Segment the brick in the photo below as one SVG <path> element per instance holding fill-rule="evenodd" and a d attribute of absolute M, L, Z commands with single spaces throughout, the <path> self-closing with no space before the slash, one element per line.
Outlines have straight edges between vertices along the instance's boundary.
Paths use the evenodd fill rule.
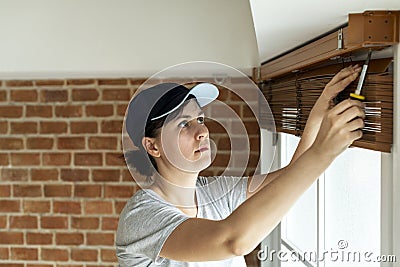
<path fill-rule="evenodd" d="M 231 118 L 235 118 L 240 117 L 241 112 L 241 108 L 240 104 L 230 104 L 228 105 L 222 102 L 214 105 L 211 108 L 211 117 L 214 118 L 220 119 L 223 118 L 227 119 Z"/>
<path fill-rule="evenodd" d="M 106 159 L 106 165 L 111 166 L 124 166 L 126 165 L 124 157 L 122 153 L 105 153 Z"/>
<path fill-rule="evenodd" d="M 48 79 L 50 80 L 36 80 L 35 82 L 36 86 L 61 86 L 65 84 L 64 80 L 54 80 Z"/>
<path fill-rule="evenodd" d="M 28 170 L 26 169 L 22 169 L 6 168 L 2 168 L 1 171 L 1 181 L 27 181 L 28 179 Z"/>
<path fill-rule="evenodd" d="M 84 149 L 85 147 L 85 138 L 83 137 L 61 137 L 57 138 L 57 145 L 58 149 Z"/>
<path fill-rule="evenodd" d="M 52 149 L 53 147 L 54 140 L 52 138 L 36 137 L 28 137 L 27 140 L 27 148 L 30 149 Z"/>
<path fill-rule="evenodd" d="M 85 197 L 92 198 L 101 197 L 102 189 L 100 185 L 89 185 L 91 184 L 80 185 L 76 184 L 78 185 L 75 185 L 74 196 L 77 197 Z"/>
<path fill-rule="evenodd" d="M 55 109 L 55 113 L 56 117 L 63 117 L 67 118 L 74 117 L 82 117 L 82 106 L 56 106 Z"/>
<path fill-rule="evenodd" d="M 115 137 L 89 137 L 88 141 L 89 149 L 95 149 L 93 150 L 100 149 L 109 149 L 116 150 L 117 148 L 117 138 Z"/>
<path fill-rule="evenodd" d="M 92 173 L 92 180 L 98 182 L 116 182 L 120 180 L 120 171 L 117 169 L 101 169 L 99 170 L 93 170 Z"/>
<path fill-rule="evenodd" d="M 49 105 L 27 105 L 26 108 L 26 117 L 36 117 L 49 118 L 53 116 L 53 107 Z"/>
<path fill-rule="evenodd" d="M 89 105 L 87 106 L 86 107 L 86 114 L 87 116 L 102 117 L 112 116 L 113 114 L 113 106 L 111 105 Z"/>
<path fill-rule="evenodd" d="M 14 150 L 23 149 L 23 140 L 20 138 L 0 138 L 0 150 Z"/>
<path fill-rule="evenodd" d="M 38 99 L 38 94 L 36 90 L 11 90 L 10 95 L 11 101 L 22 102 L 36 102 Z"/>
<path fill-rule="evenodd" d="M 120 116 L 125 116 L 127 108 L 128 105 L 126 104 L 118 104 L 117 107 L 117 115 Z"/>
<path fill-rule="evenodd" d="M 86 133 L 97 133 L 97 122 L 91 121 L 82 121 L 80 122 L 71 122 L 70 125 L 71 133 L 75 134 Z"/>
<path fill-rule="evenodd" d="M 0 185 L 0 197 L 9 197 L 11 193 L 11 186 L 9 185 Z"/>
<path fill-rule="evenodd" d="M 27 80 L 8 80 L 10 81 L 6 81 L 6 87 L 29 87 L 33 86 L 33 81 Z"/>
<path fill-rule="evenodd" d="M 122 127 L 123 123 L 122 120 L 108 120 L 106 121 L 102 121 L 101 124 L 101 132 L 104 133 L 122 133 Z"/>
<path fill-rule="evenodd" d="M 42 161 L 44 166 L 55 166 L 70 165 L 71 161 L 71 154 L 69 153 L 43 153 L 42 156 Z"/>
<path fill-rule="evenodd" d="M 251 137 L 249 141 L 250 141 L 250 150 L 252 151 L 259 152 L 260 150 L 260 138 L 258 137 Z"/>
<path fill-rule="evenodd" d="M 127 169 L 123 169 L 121 173 L 122 179 L 123 182 L 127 181 L 130 182 L 134 181 L 134 179 L 131 174 L 129 170 Z"/>
<path fill-rule="evenodd" d="M 41 259 L 47 261 L 68 261 L 69 257 L 68 256 L 68 250 L 66 249 L 55 249 L 41 248 Z"/>
<path fill-rule="evenodd" d="M 22 106 L 0 106 L 0 117 L 5 118 L 19 118 L 22 116 L 22 112 L 23 110 Z"/>
<path fill-rule="evenodd" d="M 0 244 L 14 244 L 12 245 L 19 244 L 23 244 L 23 233 L 21 232 L 13 232 L 9 231 L 5 232 L 4 231 L 0 232 Z"/>
<path fill-rule="evenodd" d="M 75 248 L 71 249 L 71 259 L 75 261 L 97 261 L 98 255 L 98 251 L 93 249 L 73 249 Z"/>
<path fill-rule="evenodd" d="M 232 123 L 232 128 L 234 132 L 234 129 L 242 129 L 243 126 L 240 124 L 244 124 L 245 127 L 248 135 L 257 134 L 259 134 L 259 130 L 260 128 L 257 122 L 258 121 L 251 120 L 253 121 L 246 121 L 242 122 L 234 121 Z"/>
<path fill-rule="evenodd" d="M 114 234 L 112 233 L 87 233 L 86 236 L 87 244 L 90 245 L 97 245 L 95 246 L 102 245 L 110 245 L 110 246 L 114 245 Z"/>
<path fill-rule="evenodd" d="M 13 248 L 12 246 L 11 251 L 11 259 L 16 260 L 38 260 L 38 249 L 36 248 Z"/>
<path fill-rule="evenodd" d="M 105 197 L 110 198 L 128 198 L 132 196 L 134 191 L 134 186 L 118 185 L 106 185 L 105 188 Z"/>
<path fill-rule="evenodd" d="M 5 91 L 0 91 L 0 102 L 3 102 L 7 101 L 7 92 Z"/>
<path fill-rule="evenodd" d="M 62 169 L 61 172 L 61 180 L 66 181 L 71 181 L 75 182 L 82 181 L 88 181 L 89 179 L 89 170 L 83 169 Z"/>
<path fill-rule="evenodd" d="M 25 213 L 49 213 L 50 211 L 50 201 L 40 201 L 28 200 L 24 200 L 23 205 L 23 209 Z"/>
<path fill-rule="evenodd" d="M 72 100 L 75 101 L 94 101 L 98 100 L 99 96 L 99 92 L 95 89 L 73 89 L 72 92 Z"/>
<path fill-rule="evenodd" d="M 56 233 L 56 244 L 59 245 L 79 245 L 83 244 L 84 240 L 84 237 L 82 233 Z"/>
<path fill-rule="evenodd" d="M 91 85 L 96 83 L 97 82 L 93 79 L 70 79 L 72 80 L 67 80 L 67 85 Z"/>
<path fill-rule="evenodd" d="M 107 101 L 111 100 L 112 101 L 129 101 L 130 99 L 130 90 L 128 89 L 104 89 L 102 93 L 102 100 Z"/>
<path fill-rule="evenodd" d="M 101 166 L 102 164 L 102 154 L 100 153 L 75 153 L 74 164 L 77 166 Z"/>
<path fill-rule="evenodd" d="M 0 247 L 0 260 L 5 260 L 9 259 L 9 248 L 5 247 Z"/>
<path fill-rule="evenodd" d="M 0 216 L 0 229 L 5 229 L 7 226 L 7 216 Z"/>
<path fill-rule="evenodd" d="M 227 89 L 223 87 L 218 87 L 219 91 L 219 95 L 217 99 L 217 100 L 225 102 L 230 99 L 230 90 Z"/>
<path fill-rule="evenodd" d="M 53 213 L 55 214 L 59 213 L 70 214 L 81 214 L 81 206 L 80 202 L 74 201 L 54 201 L 53 206 Z"/>
<path fill-rule="evenodd" d="M 40 133 L 44 134 L 49 133 L 47 134 L 66 133 L 67 131 L 67 123 L 65 122 L 40 122 Z"/>
<path fill-rule="evenodd" d="M 46 184 L 48 185 L 44 185 L 44 193 L 45 197 L 71 197 L 72 190 L 71 185 L 54 185 Z"/>
<path fill-rule="evenodd" d="M 26 240 L 27 244 L 38 245 L 47 245 L 52 244 L 53 234 L 51 233 L 41 233 L 33 232 L 29 232 L 27 233 L 26 234 Z"/>
<path fill-rule="evenodd" d="M 98 81 L 98 85 L 100 86 L 107 85 L 127 85 L 128 81 L 127 79 L 99 79 Z"/>
<path fill-rule="evenodd" d="M 37 133 L 37 123 L 35 122 L 11 122 L 10 128 L 12 134 L 22 134 Z"/>
<path fill-rule="evenodd" d="M 252 118 L 256 119 L 255 115 L 254 114 L 249 105 L 246 104 L 242 106 L 242 117 L 247 118 Z M 255 111 L 256 112 L 258 112 L 257 108 Z M 255 108 L 253 104 L 251 107 L 254 107 Z"/>
<path fill-rule="evenodd" d="M 115 212 L 116 214 L 120 214 L 122 210 L 125 206 L 126 205 L 126 201 L 115 201 L 115 205 L 114 203 L 115 208 Z"/>
<path fill-rule="evenodd" d="M 10 228 L 27 229 L 34 229 L 38 228 L 37 218 L 36 216 L 24 215 L 22 216 L 10 216 Z"/>
<path fill-rule="evenodd" d="M 75 229 L 98 229 L 99 227 L 99 218 L 93 217 L 72 217 L 71 220 L 71 227 Z"/>
<path fill-rule="evenodd" d="M 8 122 L 6 121 L 0 121 L 0 133 L 4 134 L 8 132 Z"/>
<path fill-rule="evenodd" d="M 113 230 L 113 231 L 117 230 L 119 219 L 118 221 L 118 217 L 103 217 L 102 220 L 102 224 L 101 229 L 104 230 Z"/>
<path fill-rule="evenodd" d="M 113 206 L 111 201 L 88 201 L 84 203 L 84 210 L 85 214 L 112 214 L 113 212 Z"/>
<path fill-rule="evenodd" d="M 136 78 L 134 79 L 130 79 L 130 84 L 133 85 L 141 85 L 148 79 L 144 79 Z"/>
<path fill-rule="evenodd" d="M 58 180 L 58 170 L 56 169 L 31 169 L 31 180 L 34 181 L 51 181 Z"/>
<path fill-rule="evenodd" d="M 230 155 L 228 154 L 217 154 L 212 164 L 214 165 L 212 166 L 225 167 L 228 165 L 230 159 Z"/>
<path fill-rule="evenodd" d="M 13 166 L 26 166 L 39 165 L 40 163 L 40 154 L 38 153 L 11 153 L 11 162 Z"/>
<path fill-rule="evenodd" d="M 26 267 L 54 267 L 53 264 L 27 264 Z"/>
<path fill-rule="evenodd" d="M 229 137 L 221 137 L 218 139 L 217 146 L 218 150 L 220 151 L 224 150 L 229 151 L 231 150 L 231 145 L 230 141 L 231 142 Z"/>
<path fill-rule="evenodd" d="M 118 258 L 117 258 L 115 250 L 109 249 L 101 249 L 101 260 L 104 262 L 118 262 Z"/>
<path fill-rule="evenodd" d="M 226 134 L 227 132 L 224 127 L 225 127 L 224 124 L 222 124 L 214 120 L 210 119 L 206 119 L 205 124 L 211 133 L 219 133 Z"/>
<path fill-rule="evenodd" d="M 66 90 L 41 90 L 40 93 L 40 98 L 41 102 L 66 102 L 68 99 L 68 91 Z"/>
<path fill-rule="evenodd" d="M 13 196 L 16 197 L 41 197 L 42 195 L 42 189 L 40 185 L 22 185 L 14 184 L 13 187 Z"/>
<path fill-rule="evenodd" d="M 40 220 L 41 222 L 41 228 L 46 229 L 67 229 L 68 227 L 68 219 L 67 217 L 53 216 L 42 216 Z"/>
<path fill-rule="evenodd" d="M 14 263 L 0 263 L 0 267 L 24 267 L 24 264 L 20 263 L 22 264 Z"/>
<path fill-rule="evenodd" d="M 256 167 L 258 163 L 259 159 L 259 155 L 251 155 L 253 154 L 248 155 L 238 154 L 239 155 L 235 155 L 234 160 L 233 162 L 234 166 L 243 166 L 245 161 L 249 162 L 247 164 L 247 167 Z"/>

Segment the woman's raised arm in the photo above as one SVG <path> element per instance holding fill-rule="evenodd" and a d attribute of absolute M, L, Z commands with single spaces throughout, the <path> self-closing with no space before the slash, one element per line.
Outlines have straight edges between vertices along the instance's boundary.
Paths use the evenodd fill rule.
<path fill-rule="evenodd" d="M 252 251 L 279 222 L 297 200 L 312 184 L 337 156 L 362 135 L 361 129 L 364 125 L 363 119 L 365 115 L 361 102 L 349 99 L 340 103 L 328 111 L 323 118 L 318 132 L 312 145 L 295 161 L 286 167 L 284 171 L 266 186 L 261 189 L 243 203 L 225 219 L 220 221 L 215 221 L 203 219 L 189 219 L 179 225 L 169 236 L 163 246 L 160 256 L 179 261 L 208 261 L 225 259 L 234 256 L 244 255 Z"/>

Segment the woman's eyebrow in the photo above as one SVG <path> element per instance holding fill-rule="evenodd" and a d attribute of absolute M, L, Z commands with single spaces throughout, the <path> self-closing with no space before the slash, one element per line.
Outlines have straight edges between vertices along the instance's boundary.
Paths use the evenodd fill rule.
<path fill-rule="evenodd" d="M 182 115 L 178 117 L 175 119 L 186 118 L 192 118 L 192 116 L 190 115 Z M 198 115 L 198 116 L 203 115 L 204 115 L 204 112 L 202 111 L 200 111 Z"/>

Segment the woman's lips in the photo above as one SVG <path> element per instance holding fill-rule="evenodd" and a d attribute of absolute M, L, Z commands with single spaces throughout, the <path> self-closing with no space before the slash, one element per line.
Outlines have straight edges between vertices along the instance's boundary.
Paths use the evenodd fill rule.
<path fill-rule="evenodd" d="M 203 147 L 199 149 L 194 152 L 203 152 L 209 150 L 209 148 L 207 147 Z"/>

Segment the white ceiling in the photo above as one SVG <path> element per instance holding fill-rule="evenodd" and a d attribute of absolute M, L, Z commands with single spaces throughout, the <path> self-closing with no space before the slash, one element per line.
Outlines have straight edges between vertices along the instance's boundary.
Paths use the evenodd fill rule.
<path fill-rule="evenodd" d="M 400 0 L 297 0 L 280 0 L 276 1 L 258 0 L 249 0 L 251 5 L 259 52 L 260 62 L 262 62 L 335 28 L 346 22 L 349 13 L 361 13 L 367 10 L 400 10 Z"/>

